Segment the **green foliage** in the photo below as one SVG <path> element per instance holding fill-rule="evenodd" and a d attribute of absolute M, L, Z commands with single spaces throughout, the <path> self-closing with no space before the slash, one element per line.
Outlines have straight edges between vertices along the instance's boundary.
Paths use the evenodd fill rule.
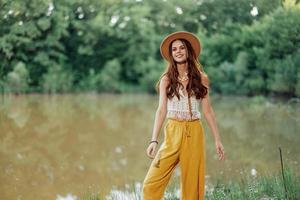
<path fill-rule="evenodd" d="M 222 199 L 226 200 L 235 199 L 285 199 L 285 192 L 282 177 L 280 173 L 272 175 L 268 175 L 260 177 L 242 177 L 241 183 L 232 182 L 225 184 L 221 183 L 214 186 L 206 196 L 206 199 L 210 200 L 211 199 Z M 284 170 L 285 176 L 285 183 L 287 187 L 287 195 L 288 199 L 297 199 L 300 197 L 299 188 L 300 184 L 300 180 L 299 176 L 295 176 L 295 172 L 290 168 L 288 168 Z"/>
<path fill-rule="evenodd" d="M 220 176 L 216 183 L 211 184 L 207 184 L 206 192 L 205 196 L 205 200 L 227 200 L 264 199 L 300 199 L 300 178 L 296 171 L 291 168 L 287 167 L 284 171 L 285 181 L 287 192 L 285 192 L 284 185 L 281 172 L 259 176 L 251 176 L 247 175 L 243 176 L 240 180 L 236 181 L 229 181 L 224 184 Z M 142 193 L 141 188 L 130 187 L 130 188 L 125 190 L 125 191 L 113 189 L 110 194 L 106 195 L 106 199 L 112 200 L 127 199 L 139 200 L 142 199 L 141 195 Z M 164 199 L 169 200 L 180 200 L 180 187 L 179 179 L 177 179 L 168 185 L 167 189 L 164 195 Z M 98 195 L 92 193 L 86 195 L 83 199 L 99 199 Z"/>
<path fill-rule="evenodd" d="M 214 68 L 211 69 L 207 72 L 209 73 L 211 78 L 211 83 L 212 81 L 217 92 L 224 93 L 224 94 L 230 92 L 230 93 L 234 93 L 237 88 L 236 86 L 232 84 L 234 81 L 234 66 L 233 64 L 226 61 L 222 63 L 221 63 L 218 69 Z"/>
<path fill-rule="evenodd" d="M 232 35 L 225 34 L 212 36 L 209 40 L 209 44 L 207 45 L 208 51 L 212 56 L 206 56 L 204 61 L 207 66 L 207 73 L 211 76 L 213 88 L 217 91 L 223 93 L 255 95 L 260 94 L 281 94 L 289 96 L 298 96 L 297 89 L 299 66 L 299 57 L 300 41 L 298 36 L 300 32 L 300 10 L 299 6 L 293 6 L 289 5 L 284 8 L 279 8 L 272 13 L 266 16 L 260 21 L 250 26 L 249 25 L 234 29 Z"/>
<path fill-rule="evenodd" d="M 155 86 L 160 76 L 163 72 L 166 64 L 161 62 L 159 62 L 151 57 L 148 57 L 148 59 L 142 62 L 141 63 L 139 66 L 138 71 L 141 75 L 139 80 L 142 88 L 147 91 L 151 93 L 156 93 Z"/>
<path fill-rule="evenodd" d="M 43 75 L 42 80 L 43 91 L 48 93 L 67 92 L 71 90 L 72 89 L 73 81 L 74 78 L 72 73 L 63 69 L 62 66 L 58 65 L 56 65 L 51 68 L 49 68 L 49 71 Z"/>
<path fill-rule="evenodd" d="M 274 60 L 273 65 L 274 71 L 271 75 L 267 86 L 270 91 L 278 92 L 283 93 L 294 93 L 295 88 L 297 81 L 297 69 L 295 65 L 294 60 L 292 56 L 288 55 L 286 58 L 279 60 Z"/>
<path fill-rule="evenodd" d="M 19 78 L 11 71 L 18 62 L 25 63 L 28 74 L 27 91 L 52 92 L 91 90 L 101 92 L 123 92 L 140 91 L 155 92 L 154 86 L 165 67 L 159 51 L 159 45 L 164 36 L 171 32 L 179 30 L 186 30 L 196 33 L 201 39 L 203 50 L 201 56 L 201 61 L 211 80 L 212 88 L 215 92 L 246 95 L 275 95 L 299 96 L 299 60 L 300 42 L 299 38 L 300 26 L 300 5 L 296 0 L 274 1 L 258 0 L 250 3 L 246 0 L 235 0 L 195 1 L 163 1 L 159 0 L 147 1 L 141 1 L 104 0 L 100 2 L 96 0 L 89 0 L 85 1 L 77 0 L 67 1 L 17 0 L 0 2 L 0 84 L 4 91 L 9 91 L 5 78 L 9 77 L 11 83 Z M 67 84 L 63 86 L 55 85 L 52 80 L 62 80 L 65 75 Z M 257 7 L 258 13 L 251 14 Z M 63 73 L 61 77 L 52 74 Z"/>
<path fill-rule="evenodd" d="M 28 88 L 28 83 L 29 81 L 28 77 L 29 77 L 28 71 L 24 63 L 20 62 L 16 64 L 13 70 L 7 74 L 6 81 L 4 84 L 6 84 L 8 90 L 15 93 L 22 93 L 26 92 Z"/>
<path fill-rule="evenodd" d="M 95 72 L 95 70 L 94 69 L 90 69 L 88 75 L 83 78 L 79 84 L 79 89 L 85 91 L 97 91 L 98 89 L 99 84 L 100 80 L 100 74 Z"/>
<path fill-rule="evenodd" d="M 118 92 L 118 90 L 120 82 L 120 78 L 121 66 L 118 60 L 114 59 L 106 63 L 106 64 L 102 70 L 99 75 L 99 88 L 101 91 L 110 92 Z"/>
<path fill-rule="evenodd" d="M 300 69 L 297 74 L 297 83 L 295 87 L 295 92 L 298 97 L 300 96 Z"/>

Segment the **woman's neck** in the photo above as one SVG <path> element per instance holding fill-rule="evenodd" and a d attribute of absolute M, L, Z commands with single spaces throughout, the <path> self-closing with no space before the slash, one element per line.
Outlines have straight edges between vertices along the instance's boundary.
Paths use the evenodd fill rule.
<path fill-rule="evenodd" d="M 181 64 L 177 63 L 177 70 L 179 74 L 180 78 L 181 77 L 185 75 L 185 72 L 189 72 L 188 71 L 187 63 L 185 63 Z"/>

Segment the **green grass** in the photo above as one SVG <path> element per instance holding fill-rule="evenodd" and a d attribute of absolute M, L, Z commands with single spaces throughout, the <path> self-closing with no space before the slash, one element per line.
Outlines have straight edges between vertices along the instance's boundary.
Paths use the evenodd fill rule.
<path fill-rule="evenodd" d="M 295 172 L 290 168 L 286 168 L 284 172 L 285 180 L 285 184 L 287 189 L 287 193 L 285 190 L 281 171 L 275 174 L 258 177 L 254 177 L 248 176 L 243 177 L 237 182 L 222 183 L 219 181 L 212 187 L 206 189 L 206 196 L 205 200 L 273 200 L 282 200 L 280 199 L 296 200 L 300 199 L 300 176 L 296 176 Z M 141 196 L 140 193 L 141 189 L 141 185 L 137 184 L 129 190 L 123 191 L 118 190 L 114 190 L 104 199 L 99 198 L 97 195 L 88 195 L 82 198 L 84 200 L 141 200 Z M 180 192 L 178 186 L 180 185 L 177 183 L 172 183 L 168 188 L 165 194 L 164 200 L 179 200 L 179 196 Z"/>

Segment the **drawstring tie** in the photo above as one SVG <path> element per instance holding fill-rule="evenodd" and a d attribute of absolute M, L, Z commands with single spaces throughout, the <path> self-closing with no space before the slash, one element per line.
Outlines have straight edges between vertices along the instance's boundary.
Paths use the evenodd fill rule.
<path fill-rule="evenodd" d="M 184 126 L 185 130 L 184 131 L 187 137 L 191 137 L 190 130 L 190 128 L 187 122 L 186 122 Z"/>

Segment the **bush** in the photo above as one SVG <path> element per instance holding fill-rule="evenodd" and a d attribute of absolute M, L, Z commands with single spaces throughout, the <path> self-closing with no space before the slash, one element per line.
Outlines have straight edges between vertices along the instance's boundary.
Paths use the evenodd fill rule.
<path fill-rule="evenodd" d="M 99 81 L 99 85 L 98 89 L 101 91 L 108 92 L 119 92 L 120 82 L 121 65 L 117 59 L 113 59 L 113 60 L 107 62 L 104 67 L 101 71 L 99 75 L 97 75 L 97 81 Z"/>
<path fill-rule="evenodd" d="M 8 90 L 11 92 L 18 93 L 22 93 L 26 92 L 28 88 L 29 76 L 28 70 L 23 62 L 18 62 L 15 66 L 13 70 L 7 74 L 6 80 L 4 83 L 4 85 L 6 85 Z"/>
<path fill-rule="evenodd" d="M 42 85 L 44 92 L 52 93 L 63 92 L 69 92 L 72 88 L 74 77 L 72 73 L 73 72 L 68 71 L 63 69 L 63 67 L 59 65 L 54 65 L 56 66 L 51 67 L 46 74 L 43 75 L 42 80 Z"/>
<path fill-rule="evenodd" d="M 300 17 L 300 5 L 291 0 L 284 3 L 284 7 L 280 7 L 261 20 L 249 26 L 241 26 L 234 31 L 231 35 L 227 34 L 215 35 L 210 38 L 207 46 L 210 57 L 206 55 L 204 65 L 208 64 L 207 74 L 212 78 L 212 88 L 221 93 L 244 94 L 252 95 L 255 94 L 270 94 L 275 93 L 283 95 L 294 96 L 299 95 L 298 82 L 298 74 L 300 62 L 300 41 L 298 36 L 300 31 L 300 25 L 299 21 Z"/>
<path fill-rule="evenodd" d="M 155 86 L 161 75 L 162 74 L 166 64 L 165 64 L 162 62 L 160 62 L 151 57 L 147 57 L 149 58 L 145 61 L 140 63 L 139 67 L 138 65 L 139 71 L 142 74 L 139 79 L 140 85 L 144 90 L 149 92 L 152 93 L 156 93 Z"/>
<path fill-rule="evenodd" d="M 78 85 L 79 89 L 85 91 L 97 91 L 99 88 L 100 77 L 100 73 L 96 73 L 94 69 L 90 69 L 88 75 L 82 79 Z"/>
<path fill-rule="evenodd" d="M 280 93 L 293 94 L 295 93 L 295 89 L 297 82 L 297 67 L 295 66 L 294 59 L 292 56 L 289 55 L 284 58 L 280 60 L 276 59 L 273 63 L 273 68 L 269 75 L 268 83 L 267 86 L 270 91 Z"/>

